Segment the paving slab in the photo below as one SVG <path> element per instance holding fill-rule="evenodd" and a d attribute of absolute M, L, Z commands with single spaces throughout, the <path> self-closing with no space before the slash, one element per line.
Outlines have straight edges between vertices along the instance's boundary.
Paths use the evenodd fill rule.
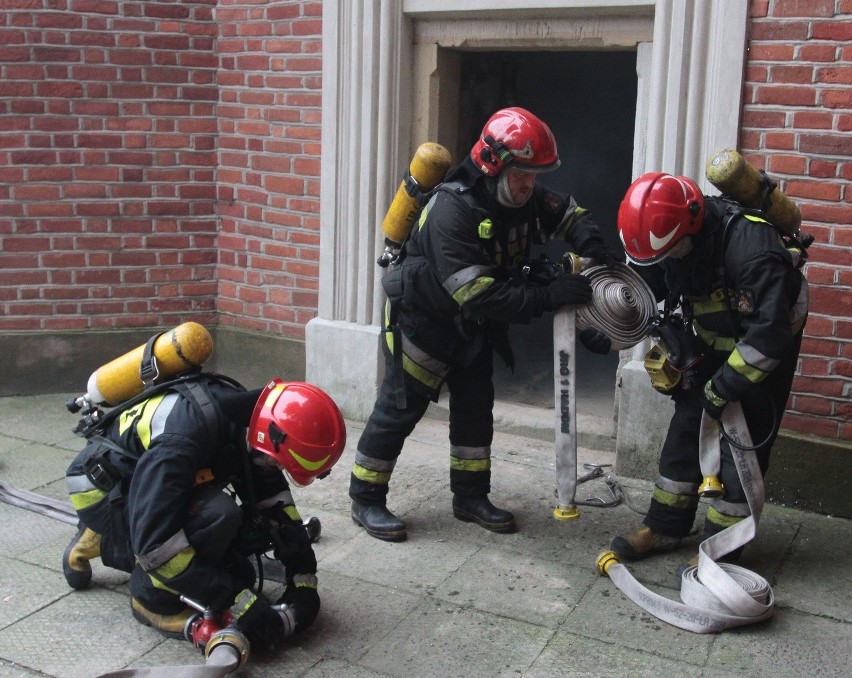
<path fill-rule="evenodd" d="M 778 602 L 775 616 L 767 622 L 712 635 L 696 635 L 665 624 L 642 610 L 595 570 L 596 557 L 614 537 L 639 526 L 653 486 L 647 481 L 614 476 L 630 500 L 612 508 L 582 506 L 579 520 L 562 523 L 551 518 L 556 501 L 553 443 L 512 429 L 496 431 L 493 446 L 492 500 L 516 513 L 520 532 L 501 536 L 453 518 L 449 486 L 447 424 L 427 416 L 410 436 L 393 477 L 389 503 L 409 525 L 409 540 L 393 544 L 374 540 L 351 520 L 347 484 L 363 422 L 347 422 L 348 442 L 343 458 L 327 479 L 293 491 L 302 516 L 319 516 L 324 530 L 316 548 L 322 608 L 313 628 L 288 640 L 274 653 L 254 656 L 239 676 L 292 676 L 300 678 L 482 677 L 543 678 L 629 676 L 763 677 L 847 675 L 852 648 L 852 522 L 769 504 L 764 509 L 757 540 L 746 547 L 742 564 L 770 579 Z M 173 666 L 201 663 L 200 652 L 184 641 L 168 640 L 130 616 L 126 575 L 95 563 L 92 588 L 79 592 L 68 589 L 61 571 L 61 555 L 75 527 L 23 509 L 0 503 L 0 678 L 77 678 L 124 667 Z M 65 411 L 63 397 L 0 398 L 0 479 L 56 499 L 65 499 L 64 470 L 83 442 L 69 433 L 75 418 Z M 674 600 L 680 597 L 674 569 L 696 552 L 699 537 L 695 533 L 669 554 L 626 565 L 642 584 Z M 584 445 L 577 450 L 580 462 L 611 464 L 615 452 Z M 577 497 L 606 496 L 607 487 L 601 477 L 579 486 Z M 274 597 L 282 585 L 267 578 L 263 589 Z M 39 408 L 45 415 L 37 426 L 29 415 Z M 584 440 L 607 440 L 604 432 Z"/>

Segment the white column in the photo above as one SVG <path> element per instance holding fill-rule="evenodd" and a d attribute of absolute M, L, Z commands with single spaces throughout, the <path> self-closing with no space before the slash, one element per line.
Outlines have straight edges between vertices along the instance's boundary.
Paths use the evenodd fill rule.
<path fill-rule="evenodd" d="M 375 264 L 384 242 L 380 228 L 383 215 L 402 175 L 411 115 L 408 105 L 411 53 L 410 27 L 403 16 L 401 3 L 393 0 L 379 0 L 367 3 L 356 0 L 326 0 L 323 4 L 323 110 L 320 229 L 321 239 L 319 314 L 306 327 L 306 379 L 332 393 L 346 416 L 364 420 L 371 410 L 382 374 L 379 325 L 384 298 L 379 283 L 381 269 Z M 401 140 L 406 141 L 401 153 Z"/>
<path fill-rule="evenodd" d="M 742 92 L 747 6 L 746 0 L 657 0 L 653 44 L 638 46 L 637 71 L 639 79 L 634 158 L 634 178 L 648 171 L 661 171 L 688 176 L 696 181 L 706 194 L 716 192 L 703 175 L 706 162 L 718 149 L 737 147 Z M 644 353 L 650 348 L 650 341 L 646 340 L 630 352 L 624 352 L 619 370 L 618 413 L 616 441 L 617 471 L 623 475 L 656 478 L 656 463 L 673 409 L 672 400 L 653 390 L 643 364 Z"/>

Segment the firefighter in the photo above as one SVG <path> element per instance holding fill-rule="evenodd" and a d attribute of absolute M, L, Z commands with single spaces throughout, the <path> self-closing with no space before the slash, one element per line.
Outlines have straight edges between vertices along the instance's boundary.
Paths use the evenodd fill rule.
<path fill-rule="evenodd" d="M 450 484 L 454 517 L 502 534 L 517 530 L 513 513 L 495 506 L 489 501 L 494 390 L 492 379 L 493 352 L 498 352 L 511 370 L 515 362 L 507 337 L 508 323 L 523 323 L 562 306 L 588 303 L 592 287 L 584 276 L 561 273 L 537 276 L 529 265 L 530 245 L 555 238 L 567 240 L 574 252 L 611 264 L 617 260 L 588 213 L 571 198 L 548 190 L 537 183 L 538 174 L 556 169 L 560 163 L 556 142 L 549 126 L 523 108 L 505 108 L 490 117 L 466 159 L 450 171 L 425 204 L 398 258 L 381 282 L 388 295 L 384 338 L 386 369 L 374 409 L 359 440 L 349 488 L 353 520 L 375 538 L 398 542 L 407 538 L 407 526 L 386 507 L 389 482 L 405 440 L 446 383 L 449 391 Z"/>
<path fill-rule="evenodd" d="M 229 611 L 254 650 L 267 648 L 281 638 L 308 628 L 318 614 L 317 565 L 308 532 L 293 502 L 289 483 L 304 486 L 327 475 L 344 450 L 345 428 L 340 411 L 328 395 L 310 384 L 273 380 L 263 389 L 247 391 L 234 382 L 203 377 L 147 398 L 122 412 L 100 435 L 94 436 L 68 467 L 66 478 L 71 499 L 80 519 L 79 529 L 63 555 L 63 571 L 70 586 L 79 590 L 89 585 L 92 577 L 91 560 L 100 556 L 105 565 L 129 572 L 132 617 L 168 637 L 183 638 L 185 623 L 196 612 L 181 601 L 182 596 L 218 614 Z M 275 608 L 264 596 L 254 593 L 256 574 L 249 555 L 273 549 L 285 569 L 286 587 Z"/>
<path fill-rule="evenodd" d="M 615 536 L 610 548 L 623 559 L 634 560 L 672 550 L 690 533 L 697 511 L 702 476 L 699 463 L 699 432 L 703 411 L 718 422 L 727 403 L 740 400 L 762 474 L 766 473 L 771 451 L 789 395 L 807 315 L 808 285 L 801 271 L 807 253 L 796 239 L 782 236 L 762 212 L 747 208 L 725 197 L 704 196 L 691 178 L 648 172 L 628 188 L 618 214 L 619 233 L 631 263 L 665 305 L 663 317 L 680 307 L 670 342 L 684 341 L 684 346 L 695 344 L 693 366 L 669 391 L 675 408 L 661 452 L 658 477 L 643 525 L 627 536 Z M 702 541 L 749 516 L 749 509 L 728 444 L 723 439 L 720 479 L 724 488 L 707 509 L 703 525 Z M 733 551 L 726 560 L 737 561 L 743 548 Z"/>

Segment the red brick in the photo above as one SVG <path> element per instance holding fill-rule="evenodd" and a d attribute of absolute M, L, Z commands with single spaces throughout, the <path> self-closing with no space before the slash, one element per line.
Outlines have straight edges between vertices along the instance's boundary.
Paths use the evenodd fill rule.
<path fill-rule="evenodd" d="M 833 178 L 837 176 L 838 170 L 838 164 L 834 162 L 829 162 L 814 160 L 810 164 L 809 176 L 817 178 Z"/>
<path fill-rule="evenodd" d="M 810 66 L 788 65 L 774 65 L 769 70 L 769 82 L 777 84 L 782 83 L 795 84 L 810 84 L 814 82 L 814 75 L 815 69 Z"/>
<path fill-rule="evenodd" d="M 828 40 L 840 42 L 847 42 L 852 41 L 852 22 L 847 19 L 834 22 L 814 22 L 812 30 L 811 38 L 815 40 Z"/>
<path fill-rule="evenodd" d="M 769 163 L 768 171 L 776 174 L 782 174 L 803 175 L 806 173 L 808 164 L 806 157 L 795 155 L 774 154 L 769 158 Z"/>
<path fill-rule="evenodd" d="M 771 17 L 803 17 L 808 19 L 817 17 L 824 18 L 833 17 L 835 10 L 835 4 L 834 0 L 775 0 L 772 7 Z"/>
<path fill-rule="evenodd" d="M 770 61 L 792 61 L 794 54 L 794 46 L 787 44 L 763 43 L 751 43 L 749 49 L 749 58 L 751 62 Z"/>
<path fill-rule="evenodd" d="M 767 132 L 764 136 L 764 141 L 765 147 L 769 149 L 792 150 L 796 147 L 796 138 L 794 134 L 790 132 Z"/>
<path fill-rule="evenodd" d="M 806 22 L 784 21 L 759 21 L 752 23 L 750 28 L 749 39 L 753 41 L 789 41 L 801 42 L 808 38 L 809 24 Z"/>
<path fill-rule="evenodd" d="M 799 150 L 804 153 L 848 157 L 852 151 L 852 139 L 849 135 L 829 134 L 802 134 L 799 139 Z"/>
<path fill-rule="evenodd" d="M 817 96 L 817 92 L 811 87 L 775 86 L 762 86 L 757 88 L 757 102 L 761 104 L 772 104 L 794 106 L 811 106 L 816 104 Z"/>
<path fill-rule="evenodd" d="M 838 47 L 833 44 L 821 44 L 805 43 L 799 47 L 798 54 L 798 59 L 801 61 L 824 62 L 830 62 L 834 61 L 837 55 Z"/>
<path fill-rule="evenodd" d="M 793 180 L 786 181 L 785 193 L 792 198 L 806 198 L 829 201 L 838 201 L 840 198 L 840 185 L 826 182 L 817 182 Z"/>
<path fill-rule="evenodd" d="M 793 114 L 793 127 L 797 129 L 807 128 L 814 129 L 832 129 L 834 122 L 834 115 L 828 112 L 813 110 L 797 111 Z"/>
<path fill-rule="evenodd" d="M 828 108 L 847 109 L 852 108 L 852 88 L 848 88 L 837 90 L 827 90 L 822 93 L 822 104 Z"/>
<path fill-rule="evenodd" d="M 817 70 L 817 82 L 833 84 L 852 84 L 852 64 L 845 66 L 837 66 L 821 68 Z"/>

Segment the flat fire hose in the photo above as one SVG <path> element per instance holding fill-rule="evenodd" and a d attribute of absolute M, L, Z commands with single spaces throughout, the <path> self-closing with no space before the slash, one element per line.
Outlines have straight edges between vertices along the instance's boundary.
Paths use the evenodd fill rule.
<path fill-rule="evenodd" d="M 101 674 L 96 678 L 173 678 L 177 676 L 181 678 L 218 678 L 233 673 L 248 661 L 248 644 L 244 637 L 237 630 L 230 633 L 222 633 L 223 639 L 210 649 L 206 655 L 206 663 L 198 665 L 187 665 L 155 667 L 126 668 Z"/>
<path fill-rule="evenodd" d="M 575 498 L 577 483 L 576 378 L 576 329 L 596 328 L 609 337 L 613 349 L 620 350 L 632 347 L 644 338 L 647 325 L 656 310 L 656 304 L 653 294 L 644 281 L 626 265 L 619 263 L 612 267 L 592 266 L 581 273 L 588 277 L 592 288 L 592 301 L 579 307 L 565 306 L 555 312 L 553 320 L 555 427 L 556 441 L 556 473 L 557 505 L 553 512 L 554 518 L 561 521 L 574 520 L 580 516 Z"/>
<path fill-rule="evenodd" d="M 59 521 L 72 525 L 78 525 L 78 516 L 70 502 L 65 502 L 14 487 L 0 480 L 0 501 L 21 508 L 36 512 Z"/>
<path fill-rule="evenodd" d="M 723 410 L 722 423 L 729 438 L 734 441 L 731 450 L 751 513 L 749 517 L 708 538 L 700 544 L 698 565 L 687 568 L 682 577 L 680 596 L 683 602 L 679 603 L 654 593 L 638 582 L 612 552 L 605 552 L 599 556 L 597 565 L 599 573 L 608 575 L 615 585 L 632 601 L 661 620 L 679 628 L 697 633 L 712 633 L 765 620 L 773 616 L 775 603 L 773 590 L 764 578 L 740 566 L 716 562 L 719 558 L 744 545 L 754 538 L 764 502 L 764 484 L 755 453 L 751 451 L 752 441 L 739 402 L 732 402 Z M 706 413 L 702 417 L 700 437 L 700 455 L 702 471 L 706 475 L 718 466 L 721 452 L 719 427 Z"/>

